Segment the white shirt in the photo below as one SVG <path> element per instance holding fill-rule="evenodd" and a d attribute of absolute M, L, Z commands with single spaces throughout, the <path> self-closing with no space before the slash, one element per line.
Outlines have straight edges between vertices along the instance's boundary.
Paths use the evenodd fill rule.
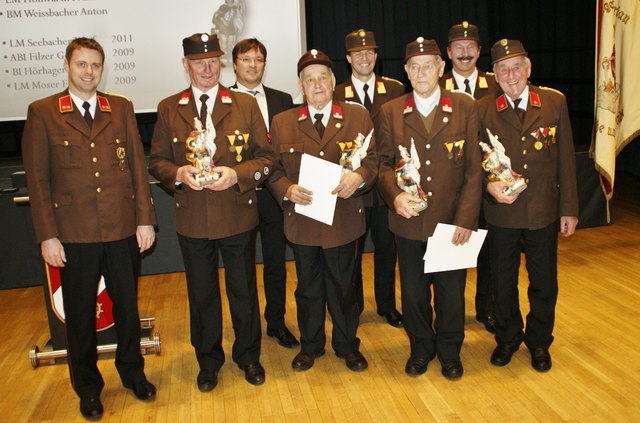
<path fill-rule="evenodd" d="M 261 111 L 267 130 L 269 130 L 269 122 L 268 107 L 265 93 L 263 84 L 261 83 L 254 88 L 250 89 L 243 85 L 238 82 L 235 82 L 239 90 L 245 92 L 252 94 L 256 100 Z"/>
<path fill-rule="evenodd" d="M 83 107 L 83 102 L 87 101 L 90 105 L 89 111 L 92 117 L 95 118 L 96 109 L 97 105 L 97 95 L 95 92 L 92 97 L 87 100 L 82 99 L 69 91 L 69 93 L 75 105 L 84 117 L 85 110 Z"/>
<path fill-rule="evenodd" d="M 525 111 L 527 110 L 529 93 L 529 87 L 528 84 L 518 98 L 522 100 L 519 103 L 518 108 L 519 108 Z M 512 108 L 514 107 L 514 101 L 512 101 L 508 95 L 504 95 Z"/>
<path fill-rule="evenodd" d="M 208 115 L 212 114 L 215 102 L 219 88 L 219 84 L 216 84 L 216 86 L 206 92 L 204 92 L 192 85 L 192 91 L 195 99 L 198 112 L 199 116 L 201 112 L 202 103 L 199 97 L 203 94 L 207 94 L 209 97 L 206 102 Z M 206 123 L 202 122 L 203 126 Z"/>
<path fill-rule="evenodd" d="M 414 95 L 413 95 L 416 107 L 421 115 L 427 117 L 439 103 L 441 94 L 439 85 L 437 86 L 435 91 L 429 97 L 425 98 L 421 97 L 414 91 Z"/>
<path fill-rule="evenodd" d="M 315 114 L 319 113 L 323 113 L 322 122 L 326 129 L 326 127 L 327 127 L 331 112 L 332 106 L 332 101 L 330 101 L 320 110 L 317 109 L 310 105 L 308 105 L 309 110 L 309 114 L 312 119 L 312 123 L 315 123 Z"/>
<path fill-rule="evenodd" d="M 352 75 L 351 77 L 353 85 L 359 98 L 361 99 L 364 105 L 365 98 L 364 87 L 365 82 L 362 81 L 356 78 Z M 373 104 L 375 89 L 375 74 L 373 74 L 370 80 L 365 83 L 369 86 L 367 91 L 369 99 Z"/>
<path fill-rule="evenodd" d="M 466 78 L 469 82 L 470 89 L 471 91 L 471 95 L 474 95 L 476 87 L 476 84 L 478 76 L 478 71 L 476 67 L 473 73 L 469 77 L 465 77 L 459 74 L 452 68 L 452 74 L 456 82 L 458 89 L 465 92 L 465 86 L 464 82 Z"/>

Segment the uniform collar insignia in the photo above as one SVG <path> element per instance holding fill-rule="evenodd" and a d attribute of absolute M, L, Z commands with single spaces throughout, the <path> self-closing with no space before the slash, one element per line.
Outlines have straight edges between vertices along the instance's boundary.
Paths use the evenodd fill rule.
<path fill-rule="evenodd" d="M 483 76 L 478 76 L 478 87 L 481 88 L 488 88 L 488 84 L 486 78 Z"/>
<path fill-rule="evenodd" d="M 541 103 L 539 95 L 537 93 L 530 91 L 530 103 L 532 106 L 537 108 L 541 108 Z"/>
<path fill-rule="evenodd" d="M 445 82 L 445 90 L 450 91 L 454 89 L 454 83 L 453 78 L 447 78 Z"/>
<path fill-rule="evenodd" d="M 443 112 L 452 113 L 453 109 L 452 108 L 452 102 L 450 98 L 442 96 L 440 101 L 442 109 Z"/>
<path fill-rule="evenodd" d="M 385 85 L 383 81 L 377 81 L 377 85 L 376 83 L 377 89 L 377 94 L 386 94 L 386 89 Z"/>
<path fill-rule="evenodd" d="M 180 105 L 188 105 L 191 97 L 191 89 L 184 91 L 181 96 L 178 103 Z"/>
<path fill-rule="evenodd" d="M 225 104 L 232 104 L 232 100 L 230 96 L 229 91 L 221 89 L 219 91 L 219 95 L 222 103 Z"/>
<path fill-rule="evenodd" d="M 73 102 L 70 95 L 68 94 L 58 99 L 59 107 L 59 112 L 62 113 L 72 112 L 73 110 Z"/>
<path fill-rule="evenodd" d="M 298 120 L 299 122 L 307 119 L 309 114 L 308 110 L 308 106 L 305 105 L 305 106 L 300 107 L 300 108 L 298 112 Z"/>
<path fill-rule="evenodd" d="M 508 108 L 509 107 L 506 98 L 504 94 L 503 94 L 496 99 L 496 108 L 498 112 L 500 112 Z"/>
<path fill-rule="evenodd" d="M 354 90 L 353 85 L 348 85 L 346 86 L 345 87 L 345 99 L 353 99 L 354 97 Z"/>
<path fill-rule="evenodd" d="M 411 95 L 405 102 L 403 114 L 407 114 L 412 112 L 414 107 L 414 100 L 412 96 Z"/>
<path fill-rule="evenodd" d="M 332 103 L 332 108 L 331 112 L 334 118 L 337 119 L 342 120 L 343 118 L 343 112 L 341 106 L 338 105 L 334 103 L 333 105 Z"/>
<path fill-rule="evenodd" d="M 111 109 L 109 101 L 106 97 L 101 96 L 97 96 L 97 102 L 99 109 L 103 112 L 111 112 Z"/>

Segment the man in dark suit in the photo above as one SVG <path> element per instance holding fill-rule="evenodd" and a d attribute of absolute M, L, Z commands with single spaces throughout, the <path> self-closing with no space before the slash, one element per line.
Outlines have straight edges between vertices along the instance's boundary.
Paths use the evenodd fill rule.
<path fill-rule="evenodd" d="M 429 361 L 437 355 L 441 363 L 441 373 L 450 380 L 461 378 L 463 374 L 460 352 L 464 336 L 464 295 L 466 269 L 428 273 L 424 273 L 424 256 L 427 244 L 438 223 L 450 224 L 456 226 L 452 241 L 454 245 L 466 244 L 477 225 L 482 188 L 481 182 L 480 151 L 478 144 L 478 119 L 474 100 L 466 94 L 457 92 L 442 92 L 438 84 L 445 66 L 436 42 L 419 37 L 406 45 L 405 68 L 414 91 L 387 103 L 381 109 L 381 127 L 378 134 L 380 161 L 379 189 L 386 203 L 394 206 L 389 219 L 390 229 L 396 236 L 405 328 L 409 337 L 411 350 L 405 369 L 406 374 L 417 376 L 426 372 Z M 399 175 L 405 181 L 408 175 L 397 174 L 396 170 L 408 163 L 412 164 L 413 182 L 425 191 L 418 196 L 405 191 L 400 185 Z M 413 206 L 426 200 L 427 208 L 419 212 Z M 434 293 L 434 307 L 431 306 L 432 288 Z"/>
<path fill-rule="evenodd" d="M 263 279 L 266 302 L 264 316 L 267 323 L 267 335 L 276 338 L 279 344 L 287 348 L 294 348 L 300 344 L 286 326 L 284 320 L 286 300 L 286 281 L 285 250 L 286 244 L 282 210 L 268 189 L 264 189 L 264 184 L 260 184 L 257 188 L 259 223 L 263 261 Z M 264 73 L 267 55 L 266 47 L 258 39 L 252 38 L 239 41 L 232 50 L 233 65 L 237 81 L 231 88 L 252 94 L 258 103 L 268 131 L 272 117 L 283 111 L 293 107 L 292 96 L 286 93 L 262 85 L 262 78 Z"/>
<path fill-rule="evenodd" d="M 351 78 L 335 87 L 334 99 L 338 101 L 353 101 L 364 105 L 370 113 L 376 132 L 379 128 L 379 112 L 382 104 L 405 93 L 404 85 L 396 80 L 375 75 L 374 69 L 377 58 L 377 46 L 373 32 L 360 29 L 350 33 L 345 37 L 346 57 L 352 69 Z M 364 195 L 366 223 L 367 231 L 371 229 L 371 237 L 374 247 L 374 288 L 377 311 L 391 326 L 402 327 L 402 316 L 397 310 L 395 301 L 396 251 L 395 241 L 388 227 L 388 209 L 375 188 Z M 356 260 L 355 281 L 360 312 L 364 309 L 362 268 L 361 264 L 366 236 L 366 232 L 358 241 L 358 255 Z"/>
<path fill-rule="evenodd" d="M 553 340 L 553 331 L 558 290 L 557 271 L 557 231 L 567 238 L 574 233 L 578 220 L 578 200 L 573 140 L 566 99 L 560 92 L 527 84 L 531 69 L 531 63 L 522 44 L 516 40 L 502 39 L 495 43 L 491 50 L 494 73 L 501 90 L 478 101 L 483 138 L 487 138 L 487 129 L 499 139 L 514 171 L 521 174 L 528 187 L 523 192 L 511 195 L 504 190 L 513 184 L 500 181 L 485 182 L 485 196 L 483 202 L 486 220 L 489 224 L 491 266 L 496 298 L 496 347 L 491 356 L 491 363 L 497 366 L 509 364 L 512 355 L 523 341 L 530 351 L 532 368 L 540 372 L 548 371 L 551 367 L 551 357 L 548 350 Z M 528 295 L 530 307 L 525 330 L 519 306 L 518 279 L 521 245 L 524 245 L 529 281 Z"/>
<path fill-rule="evenodd" d="M 331 315 L 333 325 L 332 346 L 337 356 L 344 359 L 347 367 L 354 372 L 368 368 L 368 362 L 359 350 L 360 342 L 356 335 L 359 322 L 353 279 L 357 240 L 365 231 L 364 206 L 360 194 L 372 187 L 377 174 L 377 158 L 373 136 L 359 166 L 343 173 L 339 183 L 331 194 L 338 196 L 331 226 L 296 212 L 296 205 L 309 205 L 314 198 L 311 190 L 298 184 L 302 155 L 308 154 L 333 163 L 340 163 L 344 146 L 357 138 L 360 133 L 363 137 L 373 132 L 373 125 L 365 107 L 331 100 L 335 84 L 332 61 L 323 52 L 313 49 L 303 55 L 298 62 L 298 73 L 300 80 L 300 89 L 306 99 L 303 105 L 280 114 L 274 118 L 271 128 L 271 137 L 279 157 L 269 184 L 275 197 L 283 206 L 285 217 L 285 234 L 292 246 L 296 262 L 298 285 L 295 292 L 299 327 L 301 335 L 301 351 L 292 360 L 292 369 L 304 372 L 312 367 L 315 359 L 325 353 L 326 336 L 324 329 L 327 306 Z"/>
<path fill-rule="evenodd" d="M 445 91 L 458 90 L 464 91 L 477 99 L 496 92 L 499 88 L 492 73 L 480 71 L 476 65 L 480 56 L 481 46 L 478 27 L 465 21 L 460 24 L 453 25 L 449 30 L 448 39 L 447 54 L 452 63 L 453 69 L 444 75 L 439 82 L 441 86 Z M 476 320 L 484 324 L 487 331 L 495 333 L 494 298 L 490 268 L 489 243 L 486 238 L 477 260 L 475 306 Z M 481 206 L 479 218 L 479 227 L 484 229 L 488 227 Z"/>
<path fill-rule="evenodd" d="M 107 291 L 112 301 L 117 340 L 115 364 L 124 386 L 132 390 L 138 399 L 147 400 L 155 397 L 156 389 L 144 376 L 144 360 L 140 353 L 140 327 L 137 303 L 137 283 L 141 253 L 151 247 L 155 239 L 156 216 L 151 198 L 144 155 L 131 102 L 124 98 L 96 92 L 104 69 L 104 51 L 96 40 L 78 37 L 67 45 L 64 67 L 68 74 L 68 90 L 32 103 L 29 109 L 22 140 L 23 154 L 36 239 L 40 242 L 42 255 L 47 264 L 60 268 L 64 304 L 66 336 L 71 382 L 80 400 L 80 411 L 86 418 L 99 419 L 104 412 L 99 396 L 105 384 L 97 366 L 96 297 L 100 276 L 104 276 Z"/>
<path fill-rule="evenodd" d="M 258 223 L 256 187 L 269 176 L 275 156 L 267 141 L 267 131 L 258 105 L 252 96 L 230 90 L 219 84 L 221 50 L 216 35 L 195 34 L 183 40 L 183 65 L 191 80 L 191 87 L 161 101 L 158 107 L 158 117 L 152 138 L 150 172 L 166 187 L 174 193 L 177 232 L 185 266 L 190 309 L 191 339 L 200 368 L 197 380 L 198 389 L 205 392 L 216 388 L 218 372 L 225 359 L 222 343 L 222 311 L 218 272 L 218 253 L 222 254 L 225 266 L 225 282 L 235 336 L 231 359 L 245 372 L 245 379 L 256 386 L 265 382 L 265 372 L 259 361 L 261 336 L 258 300 L 256 289 L 254 230 Z M 198 183 L 201 171 L 187 161 L 186 140 L 203 133 L 214 146 L 207 147 L 213 166 L 211 170 L 218 178 L 212 182 Z M 199 115 L 202 128 L 194 134 L 194 122 Z"/>

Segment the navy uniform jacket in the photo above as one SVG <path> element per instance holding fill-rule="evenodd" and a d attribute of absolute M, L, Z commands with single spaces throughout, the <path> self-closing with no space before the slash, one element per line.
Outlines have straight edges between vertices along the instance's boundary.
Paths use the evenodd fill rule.
<path fill-rule="evenodd" d="M 97 105 L 92 129 L 88 127 L 80 111 L 76 109 L 69 93 L 65 91 L 32 103 L 29 108 L 22 139 L 23 156 L 36 238 L 39 242 L 56 237 L 63 243 L 89 243 L 117 241 L 135 235 L 137 225 L 155 225 L 156 217 L 150 194 L 148 174 L 132 103 L 123 97 L 97 93 Z"/>
<path fill-rule="evenodd" d="M 267 140 L 267 131 L 258 105 L 252 95 L 230 90 L 220 85 L 211 116 L 216 132 L 215 143 L 217 148 L 213 160 L 216 166 L 234 167 L 238 177 L 238 184 L 223 191 L 213 191 L 207 188 L 197 192 L 185 185 L 176 190 L 175 181 L 178 168 L 187 164 L 185 140 L 194 128 L 194 119 L 198 114 L 191 88 L 162 100 L 158 107 L 158 116 L 152 139 L 150 173 L 174 193 L 176 229 L 181 235 L 194 238 L 218 239 L 239 234 L 250 230 L 258 225 L 258 216 L 255 187 L 268 178 L 275 156 Z M 240 161 L 235 147 L 243 146 L 240 150 Z"/>
<path fill-rule="evenodd" d="M 354 171 L 361 175 L 364 181 L 364 187 L 358 190 L 348 199 L 337 199 L 333 225 L 330 226 L 296 213 L 294 204 L 284 200 L 288 187 L 298 182 L 302 154 L 308 154 L 335 163 L 339 163 L 341 152 L 338 142 L 353 141 L 360 132 L 365 136 L 374 128 L 368 112 L 364 107 L 354 104 L 334 101 L 330 118 L 322 140 L 313 124 L 306 104 L 276 115 L 271 126 L 271 138 L 279 158 L 272 176 L 269 180 L 269 185 L 277 201 L 281 202 L 284 212 L 285 234 L 290 242 L 303 245 L 331 248 L 347 244 L 361 236 L 365 231 L 365 216 L 361 193 L 371 188 L 376 179 L 378 163 L 375 144 L 375 133 L 372 138 L 366 156 L 362 161 L 360 168 Z"/>
<path fill-rule="evenodd" d="M 384 104 L 381 111 L 381 127 L 378 138 L 380 157 L 380 169 L 378 189 L 386 203 L 390 205 L 389 224 L 390 230 L 403 238 L 424 241 L 433 234 L 437 223 L 446 223 L 473 230 L 477 228 L 482 189 L 482 173 L 478 140 L 478 118 L 475 102 L 468 94 L 442 91 L 440 101 L 436 108 L 431 130 L 428 135 L 414 101 L 413 92 Z M 428 208 L 417 217 L 407 219 L 395 213 L 393 206 L 395 197 L 402 192 L 396 183 L 395 168 L 400 159 L 399 144 L 410 150 L 413 137 L 421 164 L 420 171 L 422 189 L 428 194 Z"/>
<path fill-rule="evenodd" d="M 524 176 L 528 186 L 511 205 L 498 203 L 489 194 L 485 195 L 483 206 L 487 222 L 495 226 L 535 230 L 546 227 L 562 216 L 578 216 L 578 202 L 575 159 L 572 133 L 566 100 L 563 94 L 555 90 L 529 85 L 529 100 L 524 120 L 521 124 L 513 109 L 508 103 L 502 91 L 478 101 L 483 140 L 488 143 L 487 128 L 494 134 L 505 147 L 505 153 L 511 160 L 512 169 Z"/>

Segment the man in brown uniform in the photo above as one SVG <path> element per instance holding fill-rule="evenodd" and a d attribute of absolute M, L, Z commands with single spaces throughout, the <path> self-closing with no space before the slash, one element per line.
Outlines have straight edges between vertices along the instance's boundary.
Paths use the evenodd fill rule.
<path fill-rule="evenodd" d="M 379 128 L 379 112 L 382 104 L 405 93 L 404 85 L 399 81 L 389 78 L 377 76 L 374 72 L 377 56 L 377 46 L 373 32 L 360 29 L 350 33 L 345 37 L 346 57 L 352 69 L 351 78 L 335 87 L 334 99 L 338 101 L 353 101 L 364 105 L 369 112 L 377 132 Z M 388 209 L 375 188 L 364 195 L 366 223 L 367 229 L 371 228 L 371 238 L 374 245 L 374 288 L 377 311 L 391 326 L 402 327 L 402 316 L 396 308 L 395 298 L 396 254 L 395 241 L 388 227 Z M 355 279 L 358 303 L 361 313 L 364 306 L 361 263 L 366 237 L 366 232 L 358 241 L 358 256 L 356 260 Z"/>
<path fill-rule="evenodd" d="M 332 226 L 297 213 L 294 205 L 309 205 L 313 199 L 313 192 L 298 184 L 302 154 L 308 154 L 335 163 L 339 163 L 342 151 L 340 145 L 353 141 L 361 134 L 365 136 L 373 132 L 373 125 L 365 107 L 331 100 L 335 84 L 332 61 L 323 52 L 313 49 L 303 55 L 298 62 L 300 89 L 306 99 L 303 105 L 277 115 L 272 122 L 271 137 L 279 158 L 269 183 L 275 198 L 281 202 L 285 215 L 285 233 L 293 248 L 299 285 L 295 293 L 301 341 L 301 352 L 293 359 L 292 368 L 299 371 L 310 370 L 316 358 L 324 354 L 326 338 L 324 327 L 327 306 L 333 321 L 332 346 L 337 356 L 344 359 L 349 370 L 358 371 L 367 369 L 368 363 L 359 350 L 360 342 L 356 335 L 359 322 L 353 279 L 357 239 L 365 232 L 364 206 L 360 194 L 372 187 L 377 174 L 377 159 L 373 137 L 359 167 L 343 175 L 333 194 L 338 196 Z"/>
<path fill-rule="evenodd" d="M 216 35 L 195 34 L 183 40 L 183 65 L 191 80 L 191 87 L 161 101 L 158 107 L 158 117 L 152 141 L 150 171 L 161 183 L 174 192 L 176 227 L 185 266 L 190 310 L 191 340 L 200 368 L 197 380 L 198 389 L 205 392 L 216 388 L 218 372 L 225 359 L 222 343 L 222 311 L 218 272 L 218 255 L 220 251 L 224 260 L 226 287 L 235 336 L 231 359 L 245 372 L 245 379 L 256 386 L 265 382 L 265 372 L 259 361 L 261 337 L 260 319 L 256 287 L 254 229 L 259 223 L 255 187 L 267 179 L 275 156 L 267 141 L 267 131 L 258 105 L 251 95 L 230 90 L 219 84 L 221 50 Z M 200 116 L 203 123 L 214 135 L 213 171 L 220 177 L 214 182 L 201 187 L 194 178 L 200 171 L 187 161 L 185 141 L 194 129 L 194 118 Z"/>
<path fill-rule="evenodd" d="M 496 297 L 496 347 L 491 356 L 491 364 L 503 366 L 509 363 L 512 355 L 523 341 L 531 352 L 531 364 L 535 370 L 543 372 L 551 369 L 551 358 L 548 350 L 552 342 L 558 286 L 557 275 L 557 231 L 567 238 L 574 233 L 578 219 L 578 202 L 575 160 L 571 128 L 565 96 L 558 91 L 529 85 L 528 80 L 531 73 L 531 63 L 522 44 L 516 40 L 501 39 L 492 46 L 491 53 L 495 76 L 501 91 L 478 101 L 483 137 L 487 137 L 486 128 L 498 137 L 511 161 L 511 168 L 522 175 L 528 186 L 521 194 L 509 195 L 503 191 L 510 185 L 502 181 L 487 182 L 483 204 L 486 219 L 489 224 L 491 266 Z M 521 245 L 524 245 L 529 281 L 528 295 L 530 307 L 525 330 L 519 306 L 518 279 Z"/>
<path fill-rule="evenodd" d="M 464 294 L 466 269 L 429 273 L 425 274 L 423 257 L 430 237 L 439 223 L 455 225 L 456 229 L 451 242 L 456 245 L 466 244 L 477 224 L 482 188 L 481 182 L 480 151 L 478 144 L 478 120 L 474 100 L 462 92 L 441 92 L 438 82 L 444 71 L 444 64 L 435 41 L 420 37 L 406 45 L 405 68 L 414 91 L 383 105 L 381 112 L 381 128 L 378 134 L 380 157 L 379 189 L 386 203 L 392 205 L 395 213 L 390 214 L 390 229 L 396 236 L 401 283 L 404 326 L 409 336 L 411 352 L 405 367 L 406 374 L 417 376 L 426 372 L 429 361 L 437 355 L 441 363 L 442 374 L 449 379 L 459 379 L 463 374 L 460 352 L 464 336 Z M 420 161 L 415 165 L 429 206 L 419 213 L 412 207 L 412 203 L 422 200 L 399 188 L 395 170 L 401 159 L 406 160 L 398 147 L 409 149 L 415 144 L 411 159 Z M 434 294 L 435 323 L 431 306 L 432 286 Z"/>
<path fill-rule="evenodd" d="M 97 41 L 86 38 L 76 38 L 67 45 L 64 67 L 68 74 L 68 90 L 30 104 L 23 135 L 23 157 L 36 236 L 41 245 L 42 255 L 47 264 L 60 268 L 64 303 L 66 335 L 71 382 L 80 400 L 80 411 L 86 418 L 99 419 L 104 412 L 99 396 L 105 384 L 97 367 L 97 342 L 95 321 L 96 297 L 100 276 L 104 276 L 107 291 L 113 303 L 113 313 L 117 339 L 116 366 L 124 386 L 132 390 L 138 399 L 147 400 L 155 397 L 156 389 L 144 376 L 144 360 L 140 353 L 140 327 L 137 303 L 137 282 L 141 253 L 154 243 L 156 216 L 151 198 L 144 155 L 131 102 L 124 98 L 97 92 L 104 67 L 104 51 Z"/>
<path fill-rule="evenodd" d="M 476 66 L 481 50 L 479 31 L 477 26 L 464 21 L 462 23 L 454 25 L 449 29 L 448 38 L 447 54 L 452 63 L 453 69 L 444 75 L 440 80 L 441 87 L 446 91 L 457 90 L 465 91 L 476 99 L 480 99 L 486 95 L 496 92 L 499 88 L 492 73 L 481 71 Z M 476 273 L 476 291 L 475 302 L 476 320 L 484 324 L 487 331 L 495 333 L 494 300 L 490 268 L 489 243 L 486 238 L 478 257 Z M 479 218 L 479 227 L 484 229 L 488 228 L 481 206 Z"/>

